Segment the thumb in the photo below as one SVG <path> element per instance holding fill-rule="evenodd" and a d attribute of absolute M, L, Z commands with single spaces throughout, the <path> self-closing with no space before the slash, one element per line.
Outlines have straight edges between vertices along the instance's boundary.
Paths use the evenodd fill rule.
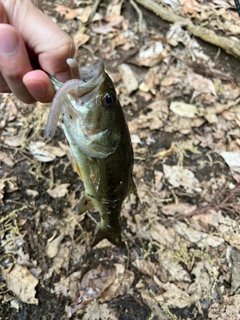
<path fill-rule="evenodd" d="M 43 70 L 57 77 L 61 81 L 65 81 L 70 78 L 69 67 L 66 62 L 66 58 L 73 57 L 75 51 L 75 47 L 71 38 L 63 31 L 48 17 L 28 0 L 1 0 L 2 4 L 3 4 L 8 17 L 8 23 L 15 27 L 21 35 L 27 48 L 38 58 L 38 62 Z"/>

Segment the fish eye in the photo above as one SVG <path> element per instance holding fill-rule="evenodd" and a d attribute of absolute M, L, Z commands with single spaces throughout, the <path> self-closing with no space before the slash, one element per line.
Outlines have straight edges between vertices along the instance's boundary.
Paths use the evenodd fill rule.
<path fill-rule="evenodd" d="M 115 100 L 113 96 L 111 94 L 107 93 L 106 93 L 103 98 L 103 102 L 106 107 L 110 107 L 114 106 L 115 102 Z"/>

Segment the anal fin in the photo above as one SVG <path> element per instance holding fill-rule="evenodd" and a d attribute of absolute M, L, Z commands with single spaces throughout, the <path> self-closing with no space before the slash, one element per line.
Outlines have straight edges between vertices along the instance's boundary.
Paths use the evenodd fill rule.
<path fill-rule="evenodd" d="M 77 159 L 74 159 L 74 163 L 75 169 L 79 176 L 82 181 L 83 181 L 81 170 L 76 160 Z"/>

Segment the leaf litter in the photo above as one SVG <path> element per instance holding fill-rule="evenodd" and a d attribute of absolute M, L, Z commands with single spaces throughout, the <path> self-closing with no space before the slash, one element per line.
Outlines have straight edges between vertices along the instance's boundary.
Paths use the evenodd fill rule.
<path fill-rule="evenodd" d="M 90 245 L 99 215 L 93 211 L 79 217 L 74 212 L 84 187 L 77 177 L 75 165 L 60 125 L 55 139 L 47 142 L 44 133 L 48 107 L 39 104 L 27 106 L 19 102 L 12 95 L 2 94 L 0 104 L 0 233 L 1 275 L 0 296 L 5 311 L 0 310 L 0 318 L 18 319 L 18 312 L 40 320 L 42 315 L 67 319 L 211 319 L 239 318 L 239 255 L 240 249 L 239 210 L 240 182 L 239 161 L 240 148 L 239 111 L 239 61 L 221 52 L 219 48 L 236 57 L 240 57 L 238 44 L 240 23 L 233 1 L 216 0 L 209 2 L 187 0 L 161 1 L 105 1 L 93 3 L 75 0 L 64 4 L 59 1 L 43 4 L 44 11 L 74 38 L 78 51 L 77 56 L 81 65 L 91 64 L 98 58 L 105 60 L 107 70 L 112 77 L 129 124 L 135 155 L 134 179 L 138 190 L 138 198 L 131 196 L 123 207 L 121 219 L 125 248 L 118 249 L 105 240 L 93 249 Z M 219 47 L 210 49 L 198 39 L 201 38 Z M 52 296 L 47 301 L 42 293 L 43 288 Z"/>

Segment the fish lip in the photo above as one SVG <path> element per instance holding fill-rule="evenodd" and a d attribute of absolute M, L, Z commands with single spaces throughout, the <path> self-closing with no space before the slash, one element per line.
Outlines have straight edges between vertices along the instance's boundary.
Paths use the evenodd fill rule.
<path fill-rule="evenodd" d="M 81 87 L 81 89 L 77 98 L 80 98 L 89 93 L 93 91 L 98 89 L 101 85 L 105 78 L 105 70 L 104 65 L 102 61 L 101 61 L 96 64 L 92 67 L 96 66 L 97 73 L 93 75 L 91 79 L 91 77 L 89 74 L 89 73 L 82 71 L 83 75 L 83 77 L 81 77 L 81 69 L 84 70 L 86 69 L 84 68 L 80 68 L 80 80 L 84 81 L 84 82 Z M 83 79 L 89 77 L 90 77 L 90 79 L 88 80 Z M 87 73 L 87 76 L 85 76 L 85 73 Z"/>
<path fill-rule="evenodd" d="M 78 113 L 79 112 L 79 108 L 81 108 L 81 105 L 85 105 L 91 102 L 91 96 L 95 96 L 95 100 L 96 99 L 97 93 L 98 91 L 105 79 L 105 71 L 103 62 L 102 61 L 98 63 L 96 65 L 100 64 L 99 65 L 98 71 L 96 75 L 94 75 L 94 77 L 89 80 L 85 80 L 81 79 L 79 80 L 86 81 L 80 85 L 78 92 L 77 89 L 70 92 L 69 91 L 68 99 L 71 107 L 74 111 Z M 73 102 L 71 98 L 71 94 L 75 97 L 75 101 Z M 90 98 L 89 100 L 86 96 L 88 95 L 89 93 Z M 82 101 L 84 96 L 86 99 L 86 101 Z M 81 74 L 80 72 L 80 76 L 81 78 Z"/>
<path fill-rule="evenodd" d="M 105 70 L 104 65 L 102 61 L 101 61 L 96 64 L 97 73 L 94 76 L 84 83 L 82 83 L 78 90 L 73 90 L 68 94 L 67 99 L 69 100 L 69 104 L 68 108 L 70 108 L 75 115 L 75 118 L 83 119 L 84 118 L 81 112 L 81 106 L 85 106 L 88 109 L 90 109 L 93 101 L 98 99 L 98 91 L 105 79 Z M 82 127 L 84 134 L 91 139 L 91 137 L 101 135 L 105 133 L 109 129 L 106 127 L 101 127 L 93 129 L 85 126 L 85 128 Z M 83 71 L 83 77 L 90 77 L 89 73 Z M 74 95 L 74 99 L 70 98 Z M 81 69 L 80 71 L 80 78 L 81 76 Z M 83 67 L 82 70 L 86 70 Z M 84 79 L 79 79 L 82 80 Z"/>

